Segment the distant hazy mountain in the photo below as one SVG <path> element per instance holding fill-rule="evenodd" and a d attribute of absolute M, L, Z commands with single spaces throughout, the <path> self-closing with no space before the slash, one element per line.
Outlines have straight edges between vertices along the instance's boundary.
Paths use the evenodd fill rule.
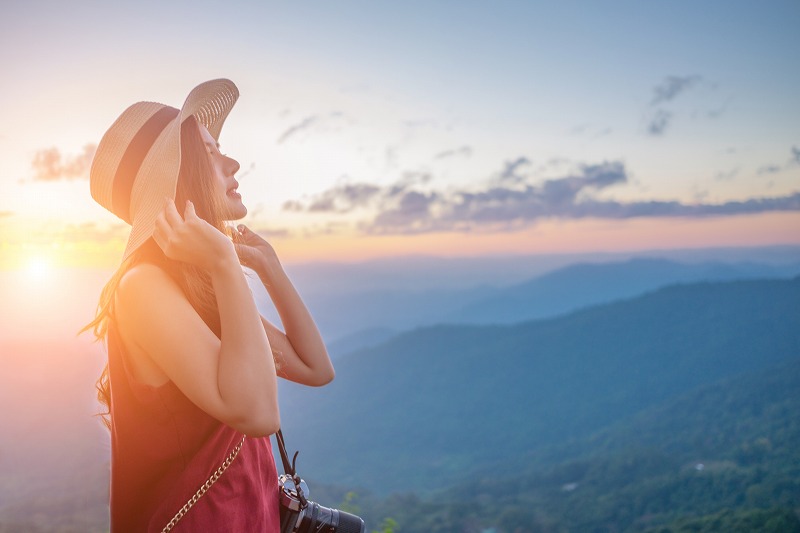
<path fill-rule="evenodd" d="M 386 279 L 380 282 L 383 265 L 371 265 L 378 270 L 370 274 L 366 265 L 351 266 L 356 273 L 361 272 L 369 289 L 355 288 L 349 293 L 343 291 L 351 282 L 336 283 L 336 279 L 347 279 L 345 266 L 338 264 L 331 275 L 320 273 L 320 278 L 330 281 L 326 289 L 317 283 L 310 283 L 314 289 L 306 293 L 302 284 L 312 281 L 301 276 L 298 286 L 334 356 L 373 345 L 377 341 L 388 339 L 387 331 L 399 331 L 442 323 L 489 324 L 508 324 L 559 315 L 591 305 L 632 297 L 668 285 L 681 282 L 787 278 L 800 273 L 800 264 L 712 263 L 680 263 L 665 259 L 638 258 L 623 262 L 587 263 L 575 264 L 508 286 L 502 273 L 511 269 L 498 269 L 494 285 L 483 285 L 466 288 L 453 288 L 444 283 L 438 288 L 429 287 L 430 279 L 441 275 L 434 273 L 427 277 L 421 272 L 417 272 L 419 279 L 415 286 L 412 279 L 413 270 L 402 275 L 394 286 Z M 449 259 L 454 277 L 458 277 L 458 264 Z M 266 313 L 272 312 L 263 303 L 266 293 L 262 291 L 262 307 Z M 468 267 L 477 270 L 477 265 L 470 261 Z M 514 275 L 519 275 L 519 265 Z M 272 311 L 273 320 L 278 316 Z"/>
<path fill-rule="evenodd" d="M 578 264 L 565 267 L 523 283 L 504 289 L 485 299 L 469 304 L 451 317 L 451 322 L 482 324 L 519 322 L 532 319 L 554 316 L 595 304 L 631 297 L 671 284 L 702 281 L 723 281 L 764 278 L 784 278 L 800 274 L 800 265 L 778 266 L 749 263 L 737 263 L 733 264 L 715 263 L 685 264 L 662 259 L 633 259 L 622 263 Z"/>
<path fill-rule="evenodd" d="M 344 295 L 336 293 L 322 293 L 303 295 L 304 300 L 312 313 L 324 338 L 332 344 L 343 341 L 353 350 L 370 345 L 374 338 L 370 332 L 382 330 L 393 330 L 397 332 L 422 326 L 440 323 L 466 305 L 494 294 L 496 290 L 487 286 L 473 289 L 430 290 L 387 290 L 360 292 Z M 364 345 L 355 342 L 359 338 L 363 338 L 367 341 Z"/>
<path fill-rule="evenodd" d="M 589 435 L 621 419 L 697 387 L 794 358 L 800 353 L 800 278 L 783 281 L 746 281 L 672 286 L 637 298 L 595 307 L 563 317 L 508 326 L 437 326 L 410 331 L 374 348 L 347 356 L 337 366 L 337 379 L 329 386 L 318 390 L 285 385 L 282 390 L 282 418 L 289 446 L 302 449 L 298 465 L 306 477 L 387 492 L 441 486 L 490 461 L 509 460 L 536 449 Z"/>
<path fill-rule="evenodd" d="M 383 342 L 398 334 L 399 331 L 388 328 L 369 328 L 371 329 L 362 330 L 327 344 L 326 347 L 331 358 L 335 360 L 344 355 L 362 349 L 374 346 Z"/>
<path fill-rule="evenodd" d="M 489 255 L 466 257 L 401 256 L 346 263 L 316 262 L 285 265 L 287 272 L 303 294 L 339 293 L 345 295 L 359 292 L 392 290 L 411 291 L 468 289 L 481 286 L 508 287 L 563 267 L 580 263 L 618 263 L 637 258 L 654 258 L 689 264 L 708 263 L 752 263 L 779 266 L 800 263 L 800 246 L 769 246 L 760 247 L 715 248 L 637 251 L 608 253 L 536 254 L 520 255 Z"/>

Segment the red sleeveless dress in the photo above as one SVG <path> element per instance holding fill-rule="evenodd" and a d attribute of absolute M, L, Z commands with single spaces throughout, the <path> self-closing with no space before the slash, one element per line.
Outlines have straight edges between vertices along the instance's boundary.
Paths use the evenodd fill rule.
<path fill-rule="evenodd" d="M 138 382 L 130 371 L 124 347 L 112 322 L 108 334 L 109 375 L 111 390 L 111 461 L 110 506 L 111 529 L 113 533 L 136 532 L 159 532 L 207 480 L 241 440 L 242 434 L 207 414 L 192 403 L 171 381 L 158 388 Z M 248 438 L 236 458 L 218 480 L 175 526 L 173 532 L 243 532 L 278 533 L 280 529 L 278 477 L 269 438 Z"/>

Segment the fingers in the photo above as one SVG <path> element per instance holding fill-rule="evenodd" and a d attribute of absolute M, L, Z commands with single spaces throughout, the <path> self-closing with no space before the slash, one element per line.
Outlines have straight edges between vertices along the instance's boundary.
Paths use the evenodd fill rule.
<path fill-rule="evenodd" d="M 196 219 L 199 218 L 196 212 L 193 204 L 191 201 L 187 201 L 186 207 L 184 213 L 184 220 Z"/>
<path fill-rule="evenodd" d="M 267 241 L 257 233 L 251 230 L 244 224 L 239 224 L 236 228 L 238 232 L 242 242 L 256 246 L 260 245 L 267 244 Z"/>
<path fill-rule="evenodd" d="M 232 229 L 232 234 L 235 242 L 246 244 L 253 244 L 253 238 L 256 234 L 250 230 L 244 224 L 240 224 Z"/>
<path fill-rule="evenodd" d="M 165 196 L 163 209 L 159 214 L 156 219 L 153 233 L 153 237 L 156 242 L 163 251 L 167 252 L 170 243 L 175 233 L 179 226 L 184 220 L 178 212 L 173 200 Z"/>
<path fill-rule="evenodd" d="M 174 228 L 180 224 L 183 220 L 177 209 L 173 200 L 169 198 L 166 198 L 163 212 L 166 221 L 170 227 Z"/>
<path fill-rule="evenodd" d="M 248 229 L 244 224 L 239 224 L 236 228 L 235 234 L 243 241 L 249 240 L 252 236 L 253 232 Z"/>
<path fill-rule="evenodd" d="M 244 240 L 244 236 L 241 230 L 242 226 L 241 225 L 237 227 L 234 227 L 228 226 L 228 228 L 232 237 L 235 243 L 236 242 L 241 242 Z"/>

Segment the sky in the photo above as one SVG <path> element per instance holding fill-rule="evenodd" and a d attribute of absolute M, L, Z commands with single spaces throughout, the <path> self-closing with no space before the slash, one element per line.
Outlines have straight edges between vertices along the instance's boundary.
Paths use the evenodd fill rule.
<path fill-rule="evenodd" d="M 93 151 L 106 129 L 129 104 L 145 99 L 179 107 L 194 85 L 220 76 L 235 81 L 241 94 L 220 136 L 222 151 L 240 161 L 239 189 L 250 212 L 243 222 L 268 238 L 285 262 L 346 261 L 419 254 L 451 257 L 502 254 L 585 252 L 800 243 L 800 73 L 795 56 L 800 48 L 800 2 L 538 2 L 532 1 L 280 2 L 45 2 L 3 2 L 0 17 L 0 269 L 26 268 L 32 275 L 49 265 L 111 268 L 120 262 L 128 227 L 90 199 L 88 176 Z"/>
<path fill-rule="evenodd" d="M 452 258 L 539 254 L 580 254 L 800 244 L 800 30 L 800 1 L 685 1 L 382 1 L 81 1 L 5 0 L 0 3 L 0 365 L 0 391 L 43 390 L 49 408 L 61 384 L 48 378 L 72 368 L 74 354 L 93 354 L 82 363 L 103 365 L 102 346 L 74 333 L 92 317 L 101 286 L 121 259 L 128 226 L 91 200 L 88 176 L 94 149 L 109 126 L 131 104 L 145 99 L 179 107 L 192 88 L 209 79 L 230 78 L 241 94 L 220 135 L 221 150 L 240 161 L 239 190 L 250 212 L 243 222 L 269 239 L 284 263 L 352 262 L 420 255 Z M 79 392 L 91 399 L 95 367 Z M 18 412 L 39 421 L 29 407 Z"/>

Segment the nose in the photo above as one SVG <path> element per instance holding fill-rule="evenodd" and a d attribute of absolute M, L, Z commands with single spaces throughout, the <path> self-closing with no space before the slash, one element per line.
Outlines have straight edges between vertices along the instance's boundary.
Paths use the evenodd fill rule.
<path fill-rule="evenodd" d="M 226 164 L 225 166 L 228 173 L 232 176 L 236 174 L 240 169 L 240 165 L 238 161 L 230 157 L 225 156 L 226 160 Z"/>

